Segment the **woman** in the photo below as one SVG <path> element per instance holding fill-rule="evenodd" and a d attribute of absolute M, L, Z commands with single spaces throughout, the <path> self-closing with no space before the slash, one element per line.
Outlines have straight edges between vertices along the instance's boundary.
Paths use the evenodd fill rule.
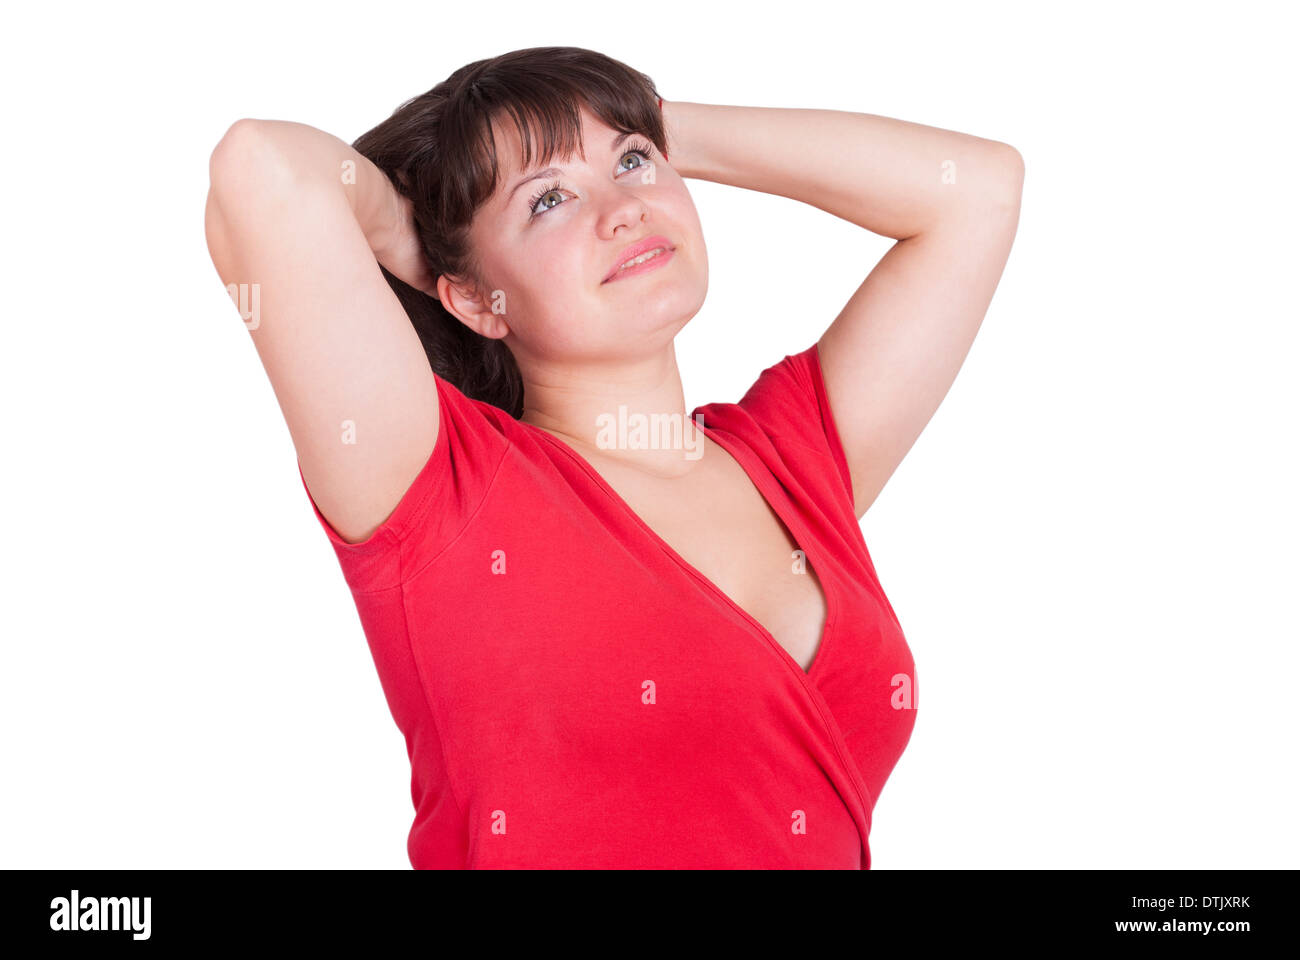
<path fill-rule="evenodd" d="M 861 113 L 721 106 L 662 100 L 649 77 L 587 49 L 537 47 L 466 65 L 350 146 L 301 123 L 239 120 L 213 152 L 206 229 L 213 261 L 243 313 L 294 440 L 303 485 L 351 587 L 394 719 L 407 739 L 415 817 L 407 847 L 413 867 L 869 867 L 871 809 L 913 730 L 916 689 L 912 657 L 857 525 L 950 387 L 990 301 L 1016 233 L 1023 164 L 1008 144 Z M 814 345 L 765 369 L 739 403 L 712 403 L 686 414 L 673 340 L 705 300 L 708 257 L 685 178 L 695 177 L 799 199 L 897 241 Z M 772 275 L 784 238 L 755 237 L 755 276 Z"/>

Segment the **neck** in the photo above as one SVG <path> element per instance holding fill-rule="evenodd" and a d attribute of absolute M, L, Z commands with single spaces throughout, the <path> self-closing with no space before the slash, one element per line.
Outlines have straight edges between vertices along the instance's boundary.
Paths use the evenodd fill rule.
<path fill-rule="evenodd" d="M 660 476 L 679 476 L 689 472 L 702 453 L 705 438 L 685 409 L 684 396 L 672 342 L 660 352 L 636 359 L 573 364 L 528 358 L 519 364 L 524 384 L 524 408 L 521 420 L 562 439 L 586 457 L 615 462 Z"/>

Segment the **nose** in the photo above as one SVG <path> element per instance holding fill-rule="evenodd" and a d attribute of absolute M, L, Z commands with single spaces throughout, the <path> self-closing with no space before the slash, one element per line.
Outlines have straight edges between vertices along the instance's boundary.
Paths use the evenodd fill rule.
<path fill-rule="evenodd" d="M 610 184 L 600 201 L 602 205 L 598 225 L 599 234 L 603 237 L 613 237 L 621 226 L 635 231 L 640 224 L 647 220 L 649 212 L 648 208 L 638 189 L 618 184 Z"/>

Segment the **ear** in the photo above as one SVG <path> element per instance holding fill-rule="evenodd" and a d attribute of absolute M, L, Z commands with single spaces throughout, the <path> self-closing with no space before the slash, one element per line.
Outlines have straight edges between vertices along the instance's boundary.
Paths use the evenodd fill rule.
<path fill-rule="evenodd" d="M 504 291 L 490 291 L 486 294 L 470 284 L 441 274 L 437 281 L 438 296 L 446 310 L 476 332 L 485 337 L 496 339 L 504 338 L 509 332 L 504 310 Z"/>

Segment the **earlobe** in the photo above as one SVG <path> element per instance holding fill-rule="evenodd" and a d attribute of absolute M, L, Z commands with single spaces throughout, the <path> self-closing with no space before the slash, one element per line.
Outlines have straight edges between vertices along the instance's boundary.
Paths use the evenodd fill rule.
<path fill-rule="evenodd" d="M 487 338 L 498 339 L 505 337 L 510 331 L 505 317 L 504 300 L 504 291 L 494 290 L 489 298 L 485 299 L 478 287 L 471 282 L 448 277 L 444 274 L 438 278 L 437 287 L 439 298 L 445 310 L 475 332 Z"/>
<path fill-rule="evenodd" d="M 472 330 L 482 336 L 493 339 L 503 338 L 510 332 L 503 311 L 493 309 L 493 302 L 484 300 L 479 296 L 448 284 L 441 299 L 445 310 Z"/>
<path fill-rule="evenodd" d="M 509 333 L 509 328 L 503 315 L 497 314 L 490 309 L 480 310 L 461 320 L 482 336 L 492 339 L 502 339 Z"/>

